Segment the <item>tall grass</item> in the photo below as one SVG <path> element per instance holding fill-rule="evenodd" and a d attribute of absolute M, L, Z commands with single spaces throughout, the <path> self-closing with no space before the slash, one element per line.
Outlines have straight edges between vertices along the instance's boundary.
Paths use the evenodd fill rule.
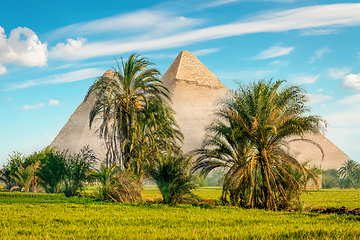
<path fill-rule="evenodd" d="M 274 212 L 255 209 L 241 209 L 233 207 L 212 207 L 207 209 L 188 205 L 180 205 L 173 207 L 164 205 L 130 204 L 121 204 L 100 202 L 95 199 L 76 197 L 66 198 L 63 194 L 21 193 L 0 193 L 0 224 L 1 228 L 0 239 L 139 239 L 358 239 L 360 235 L 360 216 L 328 214 L 285 212 Z M 305 196 L 310 204 L 323 203 L 324 206 L 331 206 L 335 203 L 347 199 L 348 207 L 358 205 L 360 190 L 322 190 L 318 192 L 313 191 Z M 218 199 L 221 188 L 206 187 L 198 189 L 197 194 L 206 199 Z M 146 187 L 143 193 L 143 198 L 161 196 L 155 187 Z"/>

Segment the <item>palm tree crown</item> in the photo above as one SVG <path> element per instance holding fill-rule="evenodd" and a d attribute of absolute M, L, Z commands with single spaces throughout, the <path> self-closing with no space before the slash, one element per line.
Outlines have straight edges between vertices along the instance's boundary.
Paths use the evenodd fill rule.
<path fill-rule="evenodd" d="M 169 104 L 170 100 L 168 89 L 164 86 L 159 78 L 160 72 L 155 68 L 149 67 L 154 64 L 149 62 L 147 58 L 138 56 L 136 53 L 130 55 L 126 62 L 121 58 L 121 62 L 117 64 L 117 68 L 112 77 L 99 77 L 89 89 L 86 99 L 91 93 L 95 92 L 98 97 L 90 113 L 90 128 L 96 117 L 103 119 L 99 129 L 101 137 L 104 138 L 107 148 L 107 159 L 111 162 L 119 161 L 120 166 L 125 167 L 129 164 L 130 158 L 131 145 L 134 141 L 134 132 L 138 131 L 139 122 L 145 120 L 140 117 L 141 114 L 148 113 L 153 101 L 157 101 L 165 104 Z"/>
<path fill-rule="evenodd" d="M 286 205 L 291 197 L 301 191 L 301 187 L 288 168 L 297 168 L 306 176 L 309 172 L 307 168 L 303 166 L 293 157 L 287 153 L 286 146 L 290 139 L 309 142 L 319 146 L 313 141 L 302 138 L 303 133 L 308 132 L 318 133 L 326 123 L 320 116 L 306 115 L 310 110 L 305 104 L 308 100 L 303 89 L 297 86 L 287 86 L 280 89 L 280 85 L 285 81 L 266 81 L 262 80 L 248 85 L 240 85 L 238 89 L 221 102 L 221 108 L 217 113 L 218 119 L 207 128 L 208 134 L 203 148 L 195 151 L 197 158 L 193 171 L 199 170 L 205 175 L 215 168 L 222 167 L 228 170 L 225 176 L 222 197 L 225 202 L 228 196 L 232 203 L 242 206 L 263 208 L 275 210 Z M 294 139 L 297 135 L 300 138 Z"/>

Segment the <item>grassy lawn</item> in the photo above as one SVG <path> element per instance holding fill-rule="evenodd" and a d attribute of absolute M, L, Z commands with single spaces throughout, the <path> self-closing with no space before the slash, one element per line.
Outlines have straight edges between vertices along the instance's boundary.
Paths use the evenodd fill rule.
<path fill-rule="evenodd" d="M 330 214 L 275 212 L 261 210 L 243 209 L 232 207 L 217 207 L 205 208 L 188 205 L 180 205 L 173 207 L 163 205 L 119 204 L 98 202 L 92 199 L 75 197 L 67 198 L 62 194 L 28 193 L 0 193 L 0 224 L 1 228 L 0 239 L 121 239 L 261 239 L 360 239 L 360 216 L 353 216 Z M 318 191 L 312 191 L 302 197 L 307 202 L 316 206 L 340 206 L 344 205 L 350 208 L 359 207 L 360 190 L 322 190 Z M 197 194 L 204 199 L 219 199 L 221 192 L 221 187 L 205 187 L 197 190 Z M 161 195 L 155 186 L 146 186 L 143 192 L 143 199 L 159 199 Z"/>

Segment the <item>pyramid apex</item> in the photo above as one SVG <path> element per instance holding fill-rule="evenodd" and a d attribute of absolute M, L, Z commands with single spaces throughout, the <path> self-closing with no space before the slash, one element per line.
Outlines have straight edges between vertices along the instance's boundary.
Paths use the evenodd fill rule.
<path fill-rule="evenodd" d="M 189 51 L 185 50 L 180 52 L 169 68 L 163 76 L 162 80 L 165 84 L 168 83 L 180 81 L 186 82 L 190 84 L 194 84 L 203 87 L 214 88 L 216 89 L 225 87 L 217 77 L 194 55 Z"/>
<path fill-rule="evenodd" d="M 102 76 L 102 77 L 109 78 L 113 78 L 115 74 L 116 73 L 112 70 L 106 70 Z"/>

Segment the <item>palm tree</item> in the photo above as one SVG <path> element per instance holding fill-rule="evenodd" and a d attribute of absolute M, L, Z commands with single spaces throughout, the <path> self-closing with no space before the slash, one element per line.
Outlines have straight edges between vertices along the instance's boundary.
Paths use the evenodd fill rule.
<path fill-rule="evenodd" d="M 149 101 L 155 99 L 159 101 L 170 101 L 169 92 L 159 79 L 160 73 L 157 69 L 149 67 L 154 64 L 149 62 L 147 58 L 138 55 L 134 53 L 129 56 L 126 62 L 121 58 L 121 64 L 118 63 L 113 77 L 101 77 L 95 81 L 93 85 L 91 86 L 85 99 L 94 91 L 97 95 L 97 99 L 90 113 L 90 128 L 96 117 L 102 118 L 102 123 L 99 129 L 101 135 L 104 139 L 108 150 L 107 159 L 109 159 L 108 165 L 118 161 L 121 167 L 127 166 L 129 162 L 130 143 L 132 142 L 132 134 L 131 127 L 138 122 L 140 113 L 146 112 L 149 107 Z"/>
<path fill-rule="evenodd" d="M 35 163 L 32 163 L 32 164 L 25 167 L 22 165 L 20 165 L 15 173 L 15 177 L 14 175 L 15 180 L 22 189 L 22 191 L 29 192 L 30 190 L 30 185 L 36 181 L 36 177 L 35 174 L 38 168 L 39 164 L 39 162 Z"/>
<path fill-rule="evenodd" d="M 290 166 L 299 169 L 306 179 L 306 169 L 292 156 L 286 150 L 287 144 L 292 141 L 305 141 L 320 147 L 317 143 L 302 137 L 305 132 L 319 133 L 327 124 L 321 117 L 312 115 L 305 115 L 311 110 L 305 105 L 308 100 L 303 89 L 297 86 L 286 86 L 280 89 L 280 85 L 285 81 L 269 81 L 261 80 L 246 86 L 242 85 L 226 99 L 222 100 L 220 109 L 217 113 L 219 120 L 211 124 L 207 129 L 208 135 L 204 143 L 204 147 L 194 152 L 197 157 L 193 171 L 199 170 L 204 175 L 217 168 L 223 168 L 227 170 L 224 179 L 222 200 L 226 202 L 229 196 L 232 203 L 243 207 L 262 208 L 274 210 L 285 207 L 289 204 L 291 197 L 297 195 L 301 192 L 302 186 L 288 170 Z"/>
<path fill-rule="evenodd" d="M 108 168 L 105 164 L 101 164 L 99 171 L 96 171 L 94 174 L 95 179 L 99 181 L 101 183 L 101 187 L 100 192 L 102 199 L 106 200 L 110 198 L 109 197 L 111 186 L 115 180 L 115 176 L 119 173 L 120 169 L 118 165 L 114 164 L 109 167 Z"/>
<path fill-rule="evenodd" d="M 347 160 L 339 170 L 339 174 L 341 178 L 352 178 L 356 177 L 356 170 L 360 167 L 358 163 L 353 160 Z"/>
<path fill-rule="evenodd" d="M 130 169 L 142 179 L 146 171 L 146 167 L 154 162 L 159 152 L 164 151 L 170 148 L 177 148 L 179 142 L 182 142 L 183 138 L 182 134 L 178 129 L 178 127 L 174 117 L 173 111 L 170 106 L 166 102 L 155 99 L 150 99 L 148 108 L 139 114 L 138 121 L 133 123 L 131 130 L 132 135 L 131 139 L 128 143 L 130 147 L 130 153 L 129 151 L 130 160 L 126 168 Z"/>

